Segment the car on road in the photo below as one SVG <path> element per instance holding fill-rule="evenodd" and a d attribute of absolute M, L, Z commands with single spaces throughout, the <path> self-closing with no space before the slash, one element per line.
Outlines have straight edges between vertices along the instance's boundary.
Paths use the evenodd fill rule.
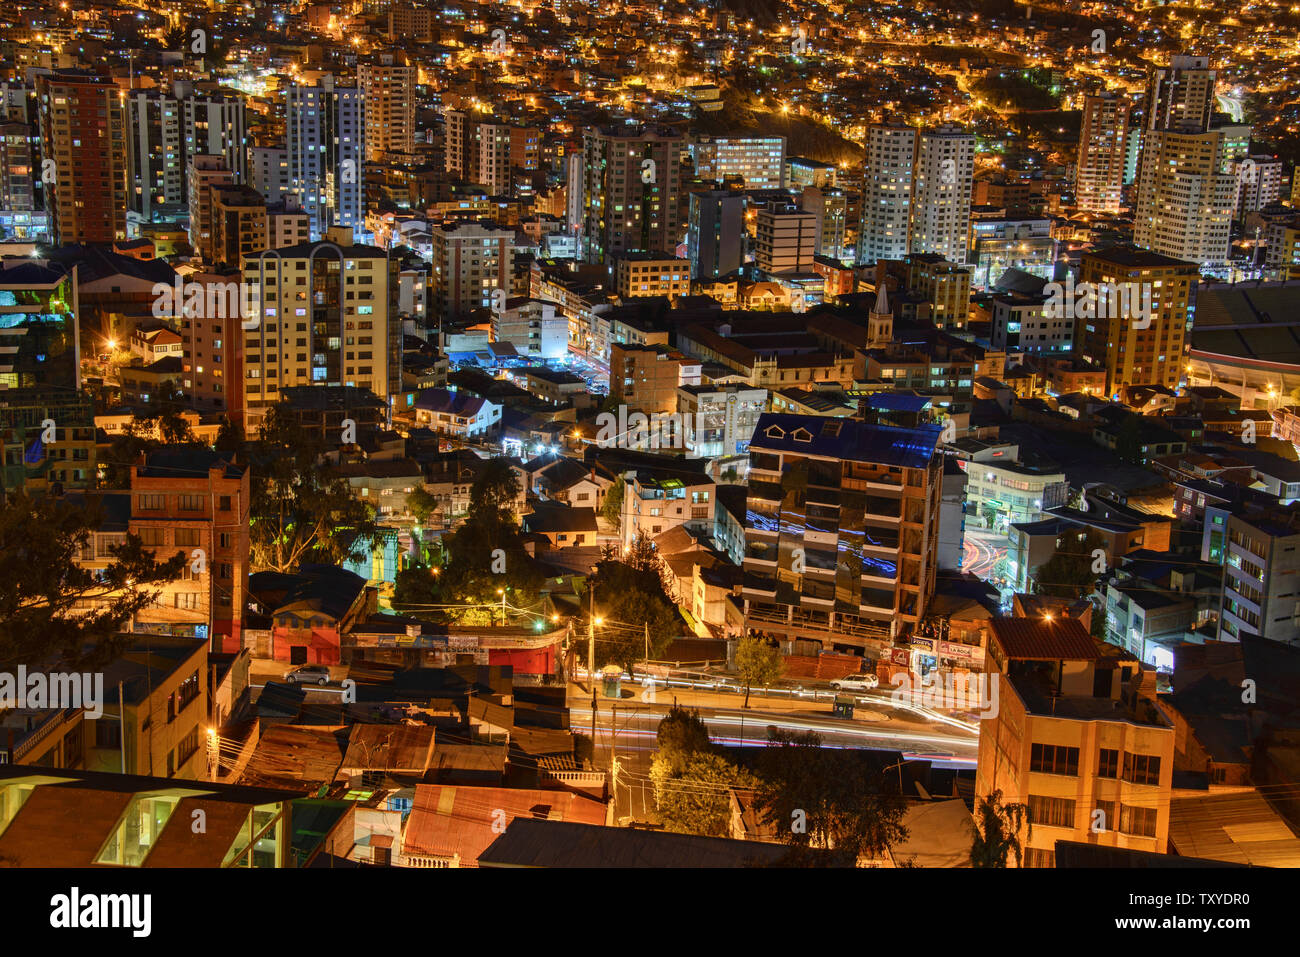
<path fill-rule="evenodd" d="M 328 666 L 318 665 L 305 665 L 287 672 L 284 676 L 285 681 L 291 683 L 310 683 L 325 685 L 330 681 L 330 672 Z"/>
<path fill-rule="evenodd" d="M 831 681 L 830 685 L 832 689 L 841 690 L 870 690 L 878 687 L 878 677 L 873 674 L 855 674 Z"/>

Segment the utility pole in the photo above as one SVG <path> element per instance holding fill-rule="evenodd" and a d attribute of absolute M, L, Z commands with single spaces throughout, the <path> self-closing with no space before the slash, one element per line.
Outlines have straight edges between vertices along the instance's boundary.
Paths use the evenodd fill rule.
<path fill-rule="evenodd" d="M 648 621 L 644 623 L 645 627 L 645 659 L 648 673 L 649 657 L 649 644 Z"/>
<path fill-rule="evenodd" d="M 617 714 L 617 705 L 612 705 L 611 734 L 611 778 L 610 825 L 617 822 L 617 787 L 618 765 L 616 752 Z"/>
<path fill-rule="evenodd" d="M 594 610 L 594 581 L 588 581 L 589 600 L 589 622 L 588 663 L 587 667 L 589 680 L 593 694 L 593 708 L 595 691 L 594 676 L 594 663 L 595 653 L 594 630 L 595 617 Z"/>
<path fill-rule="evenodd" d="M 596 721 L 597 703 L 594 673 L 594 661 L 595 653 L 594 630 L 595 617 L 594 610 L 594 580 L 595 566 L 592 570 L 593 578 L 588 578 L 589 604 L 589 616 L 588 659 L 587 669 L 592 701 L 592 756 L 593 768 L 595 764 L 595 750 L 597 738 Z"/>

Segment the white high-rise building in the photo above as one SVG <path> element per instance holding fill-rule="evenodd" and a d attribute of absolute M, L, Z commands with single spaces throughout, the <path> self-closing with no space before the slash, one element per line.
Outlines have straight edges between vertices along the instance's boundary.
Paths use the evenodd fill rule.
<path fill-rule="evenodd" d="M 868 128 L 865 154 L 861 220 L 856 258 L 858 265 L 871 265 L 881 259 L 901 260 L 908 252 L 908 234 L 910 226 L 913 170 L 915 155 L 916 131 L 904 125 L 874 124 Z"/>
<path fill-rule="evenodd" d="M 242 96 L 232 93 L 203 93 L 188 95 L 181 100 L 184 147 L 187 160 L 197 155 L 220 155 L 238 183 L 247 183 L 247 151 L 248 145 L 245 101 Z"/>
<path fill-rule="evenodd" d="M 319 238 L 330 226 L 345 226 L 357 234 L 363 229 L 364 110 L 361 92 L 356 87 L 336 87 L 332 77 L 325 77 L 319 86 L 289 85 L 285 91 L 286 123 L 286 148 L 288 156 L 290 189 L 298 195 L 311 220 L 313 238 Z"/>
<path fill-rule="evenodd" d="M 1134 244 L 1169 257 L 1201 264 L 1222 264 L 1228 259 L 1231 224 L 1237 200 L 1238 183 L 1233 169 L 1234 149 L 1241 146 L 1231 127 L 1195 132 L 1148 130 L 1139 173 L 1134 229 Z"/>
<path fill-rule="evenodd" d="M 916 156 L 913 178 L 909 253 L 935 253 L 954 263 L 965 264 L 968 259 L 971 197 L 973 184 L 975 142 L 974 134 L 951 123 L 934 129 L 922 131 L 917 137 Z"/>
<path fill-rule="evenodd" d="M 1235 160 L 1232 166 L 1237 182 L 1237 194 L 1234 220 L 1239 222 L 1244 221 L 1246 216 L 1280 200 L 1283 175 L 1283 164 L 1280 158 L 1267 155 L 1253 155 Z"/>
<path fill-rule="evenodd" d="M 245 183 L 247 170 L 247 139 L 245 105 L 241 96 L 224 93 L 193 93 L 187 83 L 177 83 L 173 96 L 157 91 L 131 91 L 127 98 L 127 151 L 129 183 L 129 209 L 147 222 L 161 212 L 176 212 L 186 205 L 188 193 L 188 168 L 196 156 L 219 156 L 236 183 Z"/>
<path fill-rule="evenodd" d="M 186 177 L 187 158 L 184 151 L 180 103 L 176 99 L 156 91 L 132 91 L 127 99 L 128 120 L 127 143 L 129 209 L 148 223 L 165 207 L 180 208 L 187 202 Z"/>
<path fill-rule="evenodd" d="M 283 202 L 290 189 L 289 163 L 287 150 L 282 147 L 252 147 L 249 152 L 249 172 L 250 184 L 264 196 L 268 203 Z"/>

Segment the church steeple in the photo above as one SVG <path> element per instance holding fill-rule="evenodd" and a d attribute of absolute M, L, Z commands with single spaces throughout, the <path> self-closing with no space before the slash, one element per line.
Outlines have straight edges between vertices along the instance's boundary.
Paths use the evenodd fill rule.
<path fill-rule="evenodd" d="M 875 303 L 868 317 L 868 348 L 881 348 L 892 340 L 893 317 L 889 306 L 886 285 L 884 263 L 878 260 L 876 274 L 876 286 L 877 294 Z"/>

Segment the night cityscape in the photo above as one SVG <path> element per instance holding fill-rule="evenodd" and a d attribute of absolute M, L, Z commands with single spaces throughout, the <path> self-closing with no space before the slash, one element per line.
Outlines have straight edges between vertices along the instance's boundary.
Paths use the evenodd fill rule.
<path fill-rule="evenodd" d="M 1050 911 L 1065 888 L 1092 895 L 1095 927 L 1235 932 L 1259 926 L 1239 875 L 1300 865 L 1300 7 L 1290 2 L 722 0 L 355 2 L 17 0 L 0 19 L 0 868 L 41 869 L 29 924 L 145 937 L 184 891 L 152 868 L 333 871 L 348 889 L 409 890 L 413 869 L 835 869 L 874 901 L 903 879 L 950 902 L 954 869 L 995 869 Z M 1072 883 L 1067 872 L 1098 868 L 1145 885 Z"/>

